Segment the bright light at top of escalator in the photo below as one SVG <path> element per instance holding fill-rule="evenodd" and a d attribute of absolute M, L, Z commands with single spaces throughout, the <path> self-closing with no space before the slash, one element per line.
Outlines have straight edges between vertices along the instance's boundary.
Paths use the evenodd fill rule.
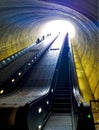
<path fill-rule="evenodd" d="M 52 33 L 57 34 L 59 32 L 64 33 L 62 34 L 66 34 L 68 32 L 69 33 L 69 37 L 72 38 L 75 36 L 75 29 L 72 23 L 68 21 L 62 20 L 53 20 L 55 21 L 51 21 L 46 24 L 43 31 L 43 34 L 51 33 L 54 34 Z"/>

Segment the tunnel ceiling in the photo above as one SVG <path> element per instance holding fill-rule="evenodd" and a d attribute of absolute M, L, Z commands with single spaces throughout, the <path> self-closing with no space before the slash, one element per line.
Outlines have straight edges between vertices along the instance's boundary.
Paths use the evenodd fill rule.
<path fill-rule="evenodd" d="M 83 14 L 90 19 L 97 25 L 98 25 L 98 3 L 99 5 L 98 0 L 43 0 L 41 1 L 49 2 L 62 5 L 62 6 L 66 6 L 75 10 Z"/>
<path fill-rule="evenodd" d="M 65 12 L 65 8 L 63 7 L 68 7 L 72 9 L 73 9 L 73 10 L 69 10 L 70 12 L 68 13 L 73 14 L 71 13 L 75 10 L 81 13 L 87 17 L 91 20 L 97 25 L 98 25 L 98 0 L 65 0 L 13 0 L 3 0 L 1 1 L 0 2 L 0 22 L 4 24 L 5 24 L 16 21 L 17 22 L 21 21 L 19 22 L 29 23 L 31 20 L 33 23 L 33 19 L 34 17 L 35 21 L 37 20 L 44 19 L 45 17 L 49 18 L 48 17 L 58 16 L 62 17 L 61 14 L 63 12 Z M 59 14 L 57 13 L 58 11 L 59 13 Z M 12 17 L 13 15 L 13 19 Z M 59 6 L 60 5 L 62 6 Z"/>

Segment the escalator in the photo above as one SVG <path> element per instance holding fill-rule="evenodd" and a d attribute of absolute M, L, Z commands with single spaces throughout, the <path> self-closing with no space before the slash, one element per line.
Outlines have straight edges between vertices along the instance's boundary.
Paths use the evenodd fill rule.
<path fill-rule="evenodd" d="M 62 54 L 59 67 L 58 72 L 57 80 L 56 83 L 55 88 L 56 86 L 55 93 L 55 94 L 53 102 L 52 111 L 52 115 L 50 117 L 43 130 L 50 130 L 48 129 L 55 130 L 66 130 L 64 129 L 72 130 L 72 123 L 71 106 L 71 92 L 69 74 L 69 67 L 68 54 L 69 50 L 68 43 L 68 36 L 66 36 L 64 43 Z"/>
<path fill-rule="evenodd" d="M 83 106 L 83 103 L 80 104 L 80 106 L 78 105 L 73 93 L 74 82 L 72 78 L 73 78 L 74 74 L 72 71 L 71 66 L 70 67 L 71 63 L 73 66 L 73 62 L 69 62 L 71 61 L 68 39 L 68 35 L 67 35 L 64 41 L 63 49 L 62 50 L 61 57 L 59 61 L 59 65 L 57 71 L 58 71 L 57 73 L 56 80 L 54 80 L 55 84 L 55 89 L 53 101 L 52 110 L 51 116 L 49 118 L 47 122 L 43 128 L 43 130 L 85 130 L 95 130 L 94 123 L 92 115 L 92 113 L 89 106 Z"/>
<path fill-rule="evenodd" d="M 71 113 L 71 99 L 70 90 L 69 75 L 69 69 L 68 56 L 68 52 L 69 50 L 68 45 L 68 41 L 67 37 L 66 37 L 63 49 L 62 56 L 59 69 L 57 82 L 56 83 L 56 88 L 54 101 L 53 106 L 53 111 L 51 112 L 56 113 Z"/>
<path fill-rule="evenodd" d="M 93 118 L 91 110 L 89 106 L 84 106 L 82 102 L 80 105 L 79 107 L 76 101 L 72 91 L 73 89 L 72 75 L 74 75 L 71 69 L 71 72 L 70 69 L 70 64 L 69 66 L 70 61 L 69 53 L 68 38 L 68 34 L 65 39 L 63 48 L 58 71 L 57 79 L 55 85 L 55 90 L 53 102 L 52 109 L 52 113 L 47 122 L 45 125 L 43 130 L 90 130 L 95 130 Z M 72 62 L 71 63 L 72 65 Z"/>

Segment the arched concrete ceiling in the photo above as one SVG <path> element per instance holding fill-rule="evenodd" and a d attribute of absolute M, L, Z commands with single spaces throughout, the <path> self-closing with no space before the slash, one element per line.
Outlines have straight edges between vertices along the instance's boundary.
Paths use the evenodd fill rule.
<path fill-rule="evenodd" d="M 75 10 L 81 13 L 87 17 L 91 20 L 97 25 L 98 25 L 98 3 L 99 5 L 98 0 L 93 0 L 95 1 L 91 0 L 93 1 L 89 0 L 43 0 L 41 1 L 49 2 L 62 5 L 62 6 L 66 6 L 73 9 L 74 10 Z"/>
<path fill-rule="evenodd" d="M 85 89 L 81 87 L 80 90 L 84 89 L 84 93 L 82 93 L 83 97 L 85 92 L 88 92 L 86 90 L 89 86 L 92 92 L 87 94 L 88 95 L 86 101 L 88 101 L 94 97 L 95 99 L 99 98 L 99 94 L 98 96 L 99 91 L 98 72 L 98 41 L 98 0 L 1 0 L 0 3 L 0 60 L 2 60 L 11 55 L 15 53 L 32 44 L 37 38 L 41 36 L 44 27 L 47 22 L 51 20 L 61 19 L 65 20 L 69 20 L 75 26 L 76 30 L 76 37 L 72 40 L 73 46 L 74 56 L 76 57 L 75 60 L 76 67 L 82 67 L 84 71 L 84 75 L 83 77 L 80 72 L 77 77 L 83 80 L 79 82 L 79 86 L 88 86 Z M 78 59 L 76 59 L 79 55 L 80 63 L 79 65 Z M 75 48 L 76 45 L 76 50 Z"/>
<path fill-rule="evenodd" d="M 20 10 L 21 9 L 25 10 L 24 13 L 25 15 L 25 12 L 27 16 L 28 15 L 27 13 L 31 14 L 32 12 L 36 12 L 36 10 L 40 9 L 40 7 L 44 10 L 48 10 L 48 8 L 48 6 L 47 5 L 49 5 L 50 7 L 50 3 L 58 4 L 66 7 L 72 8 L 72 9 L 77 11 L 83 14 L 90 19 L 97 25 L 98 25 L 98 0 L 91 1 L 89 0 L 82 0 L 84 1 L 80 0 L 20 0 L 22 1 L 18 0 L 14 0 L 16 1 L 10 0 L 2 0 L 4 1 L 0 1 L 0 10 L 2 11 L 6 10 L 4 11 L 11 10 L 15 10 L 19 9 L 19 11 L 16 13 L 20 12 L 18 13 L 21 13 Z M 42 5 L 40 1 L 46 1 L 44 2 L 48 3 L 46 6 L 46 3 L 44 8 L 44 6 L 40 6 Z M 55 9 L 56 7 L 58 11 L 59 10 L 57 6 L 58 5 L 54 5 Z M 38 15 L 41 15 L 39 14 L 35 17 L 38 18 Z M 50 11 L 47 11 L 46 15 L 48 12 Z M 35 10 L 34 8 L 35 6 Z M 22 15 L 24 14 L 20 14 Z M 54 9 L 53 10 L 54 12 Z"/>

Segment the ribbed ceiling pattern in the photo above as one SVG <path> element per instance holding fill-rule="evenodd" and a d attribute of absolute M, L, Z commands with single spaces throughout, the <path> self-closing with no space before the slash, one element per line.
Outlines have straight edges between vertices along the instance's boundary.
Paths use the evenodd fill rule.
<path fill-rule="evenodd" d="M 91 20 L 96 24 L 98 25 L 98 4 L 99 6 L 98 0 L 42 0 L 42 1 L 54 3 L 62 5 L 62 6 L 66 6 L 71 8 L 83 14 Z"/>
<path fill-rule="evenodd" d="M 85 1 L 79 0 L 60 0 L 62 1 L 56 0 L 41 0 L 46 2 L 45 3 L 42 2 L 37 0 L 13 0 L 2 0 L 4 1 L 0 1 L 0 22 L 5 22 L 9 23 L 13 22 L 17 20 L 18 21 L 23 21 L 23 19 L 25 23 L 27 23 L 26 21 L 30 21 L 33 22 L 33 20 L 34 16 L 36 21 L 38 18 L 43 19 L 46 17 L 52 17 L 57 14 L 59 17 L 63 11 L 64 13 L 65 11 L 65 6 L 70 7 L 70 8 L 75 10 L 83 14 L 87 17 L 91 19 L 94 23 L 98 25 L 98 0 L 91 1 L 89 0 L 83 0 Z M 70 10 L 70 14 L 72 14 L 73 11 Z M 61 6 L 55 5 L 57 4 L 63 5 Z M 52 3 L 54 3 L 52 7 Z M 12 15 L 14 15 L 13 17 L 12 19 Z M 49 3 L 47 3 L 47 2 L 51 2 Z M 26 18 L 27 20 L 25 21 Z M 51 11 L 51 15 L 50 13 Z M 50 6 L 47 6 L 48 5 Z M 8 18 L 10 19 L 7 19 Z"/>

